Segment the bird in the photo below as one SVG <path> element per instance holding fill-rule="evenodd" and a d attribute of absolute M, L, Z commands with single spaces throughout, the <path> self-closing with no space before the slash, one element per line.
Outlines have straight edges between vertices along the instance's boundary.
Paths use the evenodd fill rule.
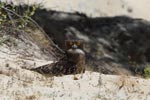
<path fill-rule="evenodd" d="M 35 71 L 39 73 L 47 76 L 47 75 L 51 76 L 56 75 L 54 76 L 59 76 L 73 74 L 75 75 L 76 74 L 84 73 L 85 71 L 85 53 L 83 49 L 83 40 L 66 40 L 65 42 L 65 46 L 66 48 L 64 56 L 58 61 L 54 63 L 46 65 L 45 65 L 35 68 L 30 69 L 30 70 Z M 79 79 L 75 77 L 74 77 L 75 80 Z"/>
<path fill-rule="evenodd" d="M 67 48 L 66 52 L 67 58 L 68 63 L 72 63 L 73 66 L 67 66 L 70 67 L 66 69 L 68 70 L 73 69 L 73 71 L 71 71 L 75 74 L 78 74 L 86 72 L 85 71 L 85 53 L 83 49 L 83 40 L 66 40 L 65 44 L 66 46 L 66 50 Z"/>

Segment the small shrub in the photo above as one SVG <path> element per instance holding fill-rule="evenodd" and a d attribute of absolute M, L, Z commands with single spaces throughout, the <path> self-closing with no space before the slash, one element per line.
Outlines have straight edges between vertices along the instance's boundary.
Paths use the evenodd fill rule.
<path fill-rule="evenodd" d="M 5 23 L 10 23 L 14 26 L 20 29 L 20 28 L 24 28 L 30 21 L 30 19 L 34 14 L 36 10 L 36 9 L 40 7 L 39 5 L 35 5 L 29 6 L 25 5 L 17 6 L 12 3 L 13 4 L 8 4 L 4 2 L 1 2 L 0 0 L 0 25 L 7 24 Z"/>
<path fill-rule="evenodd" d="M 144 71 L 143 75 L 145 79 L 146 78 L 150 78 L 150 68 L 145 68 Z"/>

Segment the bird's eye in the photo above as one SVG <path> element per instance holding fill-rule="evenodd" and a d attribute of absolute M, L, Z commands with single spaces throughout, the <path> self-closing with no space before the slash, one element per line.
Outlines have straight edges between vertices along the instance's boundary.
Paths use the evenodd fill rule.
<path fill-rule="evenodd" d="M 70 46 L 74 44 L 70 41 L 69 44 Z"/>
<path fill-rule="evenodd" d="M 80 41 L 77 41 L 77 45 L 80 46 Z"/>

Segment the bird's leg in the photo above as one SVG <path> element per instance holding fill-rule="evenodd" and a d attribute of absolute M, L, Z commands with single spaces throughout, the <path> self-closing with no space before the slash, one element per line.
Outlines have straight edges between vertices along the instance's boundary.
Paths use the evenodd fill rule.
<path fill-rule="evenodd" d="M 77 65 L 75 65 L 73 73 L 74 73 L 74 80 L 78 80 L 79 79 L 76 75 L 78 72 Z"/>
<path fill-rule="evenodd" d="M 83 78 L 83 74 L 85 73 L 86 67 L 85 63 L 81 66 L 83 66 L 82 69 L 81 78 Z"/>

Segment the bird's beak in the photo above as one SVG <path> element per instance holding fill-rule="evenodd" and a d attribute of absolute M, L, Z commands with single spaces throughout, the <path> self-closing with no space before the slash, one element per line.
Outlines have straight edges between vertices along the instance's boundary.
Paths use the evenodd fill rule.
<path fill-rule="evenodd" d="M 78 46 L 75 44 L 73 44 L 72 47 L 73 49 L 77 49 Z"/>

